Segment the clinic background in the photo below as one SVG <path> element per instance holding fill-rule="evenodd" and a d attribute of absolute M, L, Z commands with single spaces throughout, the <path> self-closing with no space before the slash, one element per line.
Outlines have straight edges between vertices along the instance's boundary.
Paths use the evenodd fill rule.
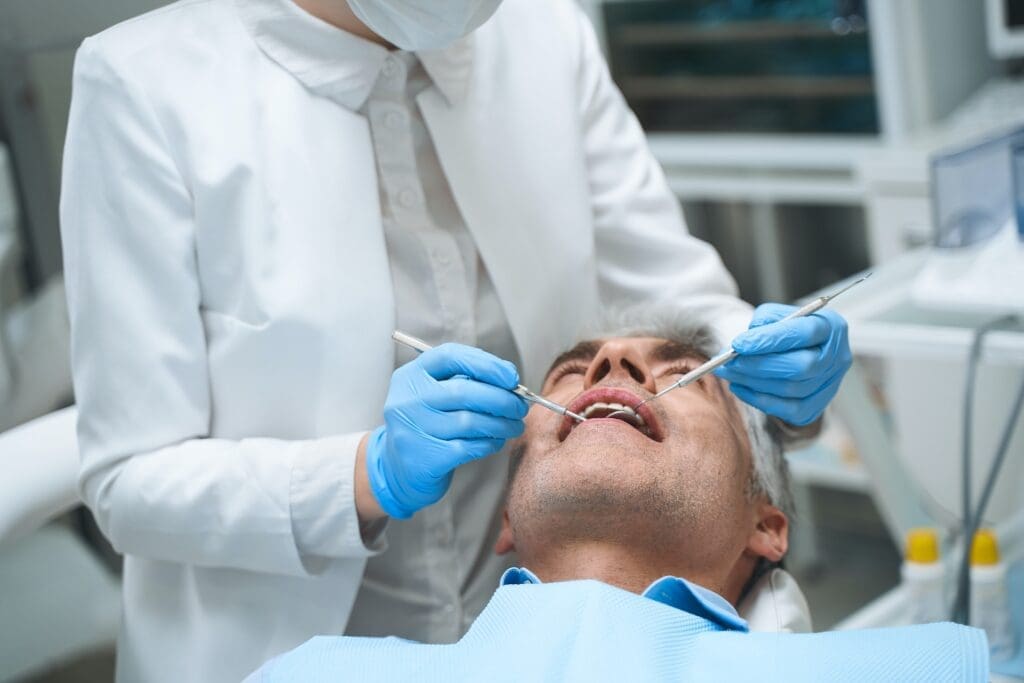
<path fill-rule="evenodd" d="M 956 273 L 934 263 L 958 246 L 937 219 L 991 199 L 964 188 L 1001 188 L 995 201 L 1012 213 L 1024 204 L 1024 187 L 994 161 L 957 166 L 966 149 L 996 149 L 995 160 L 1016 148 L 1024 123 L 1024 1 L 1006 0 L 584 0 L 618 84 L 650 136 L 650 142 L 682 204 L 690 230 L 717 247 L 747 301 L 794 301 L 869 269 L 875 276 L 835 306 L 849 321 L 856 362 L 831 410 L 824 435 L 814 446 L 789 455 L 799 505 L 788 565 L 808 596 L 816 630 L 899 624 L 908 599 L 899 579 L 905 537 L 912 527 L 934 527 L 950 572 L 961 553 L 963 412 L 974 329 L 1004 312 L 1024 313 L 1024 247 L 1011 236 L 999 258 L 1012 259 L 1005 272 L 985 266 L 965 295 L 947 296 Z M 0 590 L 0 681 L 111 681 L 119 608 L 119 561 L 76 498 L 77 463 L 58 225 L 59 180 L 74 50 L 85 36 L 165 3 L 152 0 L 0 0 L 0 433 Z M 979 348 L 970 448 L 973 497 L 978 500 L 1024 373 L 1024 328 L 1018 320 L 1001 324 Z M 1024 421 L 1018 416 L 983 522 L 995 526 L 1010 571 L 1011 601 L 1021 617 L 1024 479 Z M 977 231 L 975 243 L 993 239 L 1001 224 Z"/>

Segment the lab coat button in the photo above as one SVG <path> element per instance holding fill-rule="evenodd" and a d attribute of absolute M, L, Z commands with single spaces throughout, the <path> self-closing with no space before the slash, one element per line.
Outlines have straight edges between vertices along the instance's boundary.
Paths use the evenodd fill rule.
<path fill-rule="evenodd" d="M 389 57 L 386 61 L 382 70 L 385 77 L 392 80 L 401 80 L 404 76 L 404 66 L 394 57 Z"/>
<path fill-rule="evenodd" d="M 400 205 L 408 209 L 416 207 L 419 201 L 417 192 L 410 188 L 406 188 L 400 191 L 398 198 Z"/>

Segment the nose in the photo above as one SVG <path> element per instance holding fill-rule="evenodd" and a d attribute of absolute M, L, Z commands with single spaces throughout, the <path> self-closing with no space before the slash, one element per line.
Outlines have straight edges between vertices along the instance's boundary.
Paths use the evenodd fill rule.
<path fill-rule="evenodd" d="M 657 390 L 653 375 L 642 353 L 632 345 L 622 340 L 613 340 L 605 342 L 590 364 L 584 379 L 584 388 L 588 389 L 605 380 L 633 381 L 654 394 Z"/>

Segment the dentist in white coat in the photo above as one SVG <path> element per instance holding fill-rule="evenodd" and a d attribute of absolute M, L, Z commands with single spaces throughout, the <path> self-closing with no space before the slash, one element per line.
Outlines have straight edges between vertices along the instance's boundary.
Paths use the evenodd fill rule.
<path fill-rule="evenodd" d="M 573 1 L 567 0 L 437 0 L 183 0 L 87 39 L 76 60 L 61 209 L 82 462 L 81 493 L 114 546 L 125 555 L 123 620 L 117 667 L 119 681 L 236 681 L 268 659 L 318 634 L 395 634 L 432 642 L 455 641 L 481 610 L 504 565 L 490 552 L 505 478 L 503 458 L 487 457 L 521 429 L 522 402 L 506 390 L 518 380 L 536 388 L 549 362 L 605 304 L 668 299 L 712 317 L 727 334 L 744 329 L 752 316 L 712 248 L 687 234 L 678 206 L 606 67 L 590 25 Z M 818 332 L 801 349 L 819 405 L 842 366 Z M 821 413 L 800 397 L 766 385 L 755 394 L 791 422 L 806 423 Z M 434 343 L 457 342 L 407 364 L 388 337 L 396 327 Z"/>

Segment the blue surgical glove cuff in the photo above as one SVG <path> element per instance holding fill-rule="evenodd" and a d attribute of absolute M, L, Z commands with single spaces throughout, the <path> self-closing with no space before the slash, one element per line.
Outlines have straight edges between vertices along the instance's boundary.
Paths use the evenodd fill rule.
<path fill-rule="evenodd" d="M 389 488 L 384 468 L 384 460 L 383 456 L 386 446 L 386 427 L 382 425 L 369 434 L 366 451 L 366 465 L 371 490 L 378 503 L 387 515 L 396 519 L 408 519 L 414 514 L 416 510 L 409 510 L 402 506 L 394 496 Z"/>

